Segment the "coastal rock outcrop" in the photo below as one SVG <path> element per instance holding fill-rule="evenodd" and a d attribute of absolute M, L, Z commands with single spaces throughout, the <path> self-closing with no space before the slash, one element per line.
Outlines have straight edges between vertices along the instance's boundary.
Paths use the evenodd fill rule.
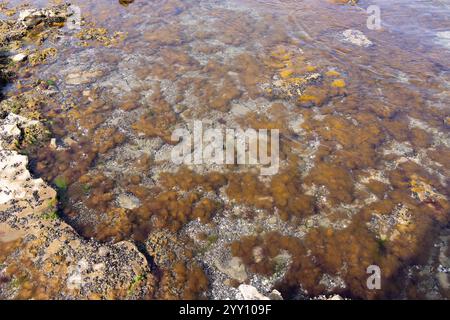
<path fill-rule="evenodd" d="M 14 143 L 21 136 L 21 128 L 39 123 L 11 113 L 0 122 L 0 276 L 0 298 L 46 298 L 65 299 L 88 298 L 99 299 L 152 298 L 154 280 L 144 255 L 139 252 L 133 243 L 125 241 L 114 244 L 101 244 L 95 241 L 83 239 L 68 225 L 57 216 L 57 193 L 41 179 L 33 178 L 28 169 L 28 158 L 11 149 Z"/>

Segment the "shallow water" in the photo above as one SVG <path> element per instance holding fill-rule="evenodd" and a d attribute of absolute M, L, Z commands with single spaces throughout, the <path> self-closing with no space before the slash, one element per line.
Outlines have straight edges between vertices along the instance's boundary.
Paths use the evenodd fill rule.
<path fill-rule="evenodd" d="M 334 293 L 358 298 L 446 296 L 449 289 L 422 289 L 415 277 L 410 265 L 438 267 L 432 257 L 449 218 L 448 188 L 450 145 L 450 41 L 444 34 L 450 30 L 450 1 L 361 1 L 358 6 L 339 5 L 325 1 L 137 1 L 124 7 L 117 1 L 71 1 L 80 7 L 88 28 L 106 28 L 107 32 L 91 29 L 99 41 L 73 36 L 77 32 L 64 28 L 61 38 L 45 44 L 58 50 L 57 57 L 33 68 L 31 73 L 20 75 L 23 87 L 10 88 L 11 95 L 37 79 L 50 80 L 55 83 L 54 103 L 43 107 L 59 148 L 48 147 L 31 156 L 33 171 L 60 189 L 61 215 L 84 236 L 106 241 L 133 239 L 145 245 L 160 270 L 181 269 L 179 263 L 199 265 L 209 278 L 209 288 L 179 285 L 169 297 L 207 296 L 211 298 L 229 297 L 221 288 L 226 277 L 217 270 L 217 259 L 232 255 L 241 257 L 248 269 L 249 282 L 264 291 L 275 285 L 286 298 Z M 281 164 L 279 174 L 263 178 L 248 166 L 196 166 L 181 168 L 170 161 L 171 135 L 176 127 L 190 127 L 194 119 L 206 121 L 219 128 L 276 128 L 281 130 Z M 321 81 L 306 83 L 301 96 L 287 96 L 273 90 L 275 81 L 307 77 L 319 73 Z M 367 265 L 381 266 L 383 283 L 381 291 L 366 289 Z M 344 29 L 361 30 L 374 45 L 362 47 L 343 41 Z M 382 30 L 368 30 L 366 7 L 375 4 L 381 7 Z M 281 269 L 276 258 L 286 251 L 290 261 Z M 344 281 L 343 287 L 334 284 L 330 277 Z M 262 251 L 261 257 L 255 258 L 255 248 Z M 31 1 L 44 6 L 47 1 Z"/>

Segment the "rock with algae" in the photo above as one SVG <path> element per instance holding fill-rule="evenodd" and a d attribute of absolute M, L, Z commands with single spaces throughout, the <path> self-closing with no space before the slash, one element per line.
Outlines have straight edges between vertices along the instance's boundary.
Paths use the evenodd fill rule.
<path fill-rule="evenodd" d="M 440 31 L 442 32 L 437 32 L 435 41 L 440 45 L 448 49 L 450 49 L 450 31 Z"/>
<path fill-rule="evenodd" d="M 60 5 L 49 8 L 38 9 L 34 8 L 24 10 L 19 13 L 19 17 L 18 22 L 27 28 L 32 28 L 41 23 L 48 24 L 64 22 L 70 14 L 69 9 L 68 11 L 69 5 L 65 3 L 64 5 Z"/>
<path fill-rule="evenodd" d="M 46 132 L 46 131 L 42 124 L 38 121 L 34 120 L 30 120 L 19 115 L 14 114 L 10 113 L 6 118 L 1 121 L 0 126 L 0 139 L 1 143 L 4 148 L 12 148 L 19 145 L 23 140 L 29 143 L 43 137 L 40 133 Z"/>
<path fill-rule="evenodd" d="M 152 296 L 154 282 L 146 259 L 131 242 L 124 241 L 119 243 L 102 245 L 95 241 L 83 239 L 68 225 L 58 218 L 56 192 L 41 179 L 33 178 L 27 168 L 28 158 L 11 149 L 9 141 L 19 138 L 20 132 L 17 126 L 35 122 L 16 115 L 8 115 L 5 120 L 0 120 L 1 133 L 0 138 L 0 261 L 4 267 L 0 272 L 7 281 L 0 283 L 0 297 L 5 298 L 70 299 L 90 298 L 94 299 L 117 298 L 144 298 Z"/>

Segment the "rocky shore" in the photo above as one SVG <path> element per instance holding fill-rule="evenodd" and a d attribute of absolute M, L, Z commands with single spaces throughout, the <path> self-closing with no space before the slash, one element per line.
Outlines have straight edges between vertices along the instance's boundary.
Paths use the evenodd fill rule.
<path fill-rule="evenodd" d="M 1 270 L 0 298 L 49 298 L 62 299 L 97 298 L 138 298 L 151 297 L 154 280 L 146 259 L 131 242 L 125 241 L 110 245 L 82 239 L 73 229 L 58 217 L 56 192 L 40 179 L 32 177 L 27 167 L 28 163 L 27 157 L 8 147 L 11 141 L 19 141 L 25 127 L 36 124 L 36 122 L 10 113 L 0 124 L 0 187 L 0 236 Z"/>
<path fill-rule="evenodd" d="M 385 281 L 405 275 L 410 297 L 444 298 L 449 286 L 448 236 L 439 231 L 439 239 L 427 242 L 428 234 L 446 226 L 448 207 L 446 155 L 449 140 L 439 112 L 439 122 L 427 122 L 412 108 L 422 104 L 418 97 L 405 112 L 400 96 L 409 97 L 406 73 L 401 73 L 387 86 L 358 69 L 358 63 L 339 63 L 320 53 L 320 46 L 311 50 L 312 38 L 295 37 L 303 28 L 299 25 L 290 33 L 272 17 L 227 8 L 228 1 L 189 1 L 167 0 L 164 7 L 149 2 L 133 8 L 132 1 L 119 1 L 128 15 L 120 18 L 106 10 L 104 27 L 82 20 L 80 30 L 68 30 L 67 23 L 74 11 L 69 4 L 37 9 L 25 4 L 10 10 L 0 3 L 0 84 L 5 95 L 0 97 L 0 298 L 9 299 L 308 299 L 381 298 L 385 292 L 366 291 L 366 265 L 377 264 L 383 266 Z M 176 125 L 186 126 L 202 118 L 220 128 L 245 127 L 282 128 L 282 159 L 280 174 L 262 179 L 251 168 L 215 166 L 178 167 L 169 160 L 173 146 L 169 137 Z M 343 58 L 374 56 L 380 42 L 375 33 L 357 30 L 357 24 L 334 29 L 328 41 L 343 50 Z M 377 100 L 375 107 L 366 102 L 366 90 L 376 85 L 385 91 L 387 104 Z M 357 0 L 333 1 L 330 6 L 352 9 Z M 396 297 L 406 297 L 406 290 L 399 288 L 391 288 Z"/>
<path fill-rule="evenodd" d="M 39 133 L 46 130 L 42 123 L 5 110 L 8 104 L 3 102 L 2 115 L 0 122 L 0 297 L 8 299 L 26 299 L 30 298 L 41 299 L 135 299 L 152 298 L 155 281 L 146 258 L 130 241 L 124 241 L 113 244 L 101 244 L 95 241 L 83 239 L 67 224 L 58 216 L 57 209 L 58 203 L 56 191 L 41 179 L 32 176 L 28 169 L 28 157 L 20 153 L 23 142 L 31 137 L 49 142 Z M 25 53 L 10 52 L 12 45 L 18 48 L 20 42 L 35 25 L 42 24 L 49 27 L 54 23 L 64 22 L 68 15 L 69 6 L 65 5 L 46 9 L 27 9 L 19 13 L 19 19 L 15 21 L 8 20 L 1 23 L 2 32 L 1 49 L 4 59 L 8 61 L 6 65 L 2 65 L 2 75 L 8 74 L 8 64 L 20 62 L 28 57 Z"/>
<path fill-rule="evenodd" d="M 154 297 L 156 289 L 156 280 L 152 272 L 148 257 L 142 254 L 133 242 L 102 243 L 81 237 L 72 227 L 59 217 L 57 192 L 40 178 L 34 176 L 30 173 L 27 153 L 34 152 L 42 144 L 56 145 L 47 128 L 44 117 L 32 106 L 35 99 L 31 94 L 23 93 L 0 101 L 0 294 L 0 298 L 8 299 L 150 299 Z M 32 54 L 29 49 L 24 50 L 23 40 L 38 26 L 44 30 L 45 37 L 41 41 L 58 33 L 56 26 L 63 24 L 72 12 L 69 5 L 62 5 L 49 8 L 35 9 L 25 6 L 21 12 L 10 11 L 9 15 L 18 15 L 17 19 L 1 20 L 2 36 L 0 40 L 2 56 L 1 68 L 3 84 L 13 81 L 12 70 L 28 59 L 46 59 L 45 49 Z M 235 299 L 257 300 L 282 299 L 281 295 L 276 289 L 266 296 L 262 294 L 252 285 L 242 284 L 235 291 Z M 244 267 L 237 257 L 223 265 L 216 261 L 217 268 L 224 274 L 244 281 L 248 278 Z M 163 259 L 167 259 L 157 238 L 153 237 L 147 243 L 146 253 L 152 253 L 157 262 L 163 265 Z M 70 74 L 67 84 L 79 84 L 84 82 Z M 43 90 L 39 99 L 44 100 L 53 93 L 49 90 Z M 239 264 L 235 268 L 233 261 Z"/>

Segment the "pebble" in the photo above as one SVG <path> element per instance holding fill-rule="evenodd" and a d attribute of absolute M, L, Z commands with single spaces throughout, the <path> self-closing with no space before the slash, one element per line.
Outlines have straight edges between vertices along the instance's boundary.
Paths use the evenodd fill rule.
<path fill-rule="evenodd" d="M 53 137 L 50 141 L 49 146 L 51 149 L 56 150 L 57 148 L 56 139 L 54 138 Z"/>
<path fill-rule="evenodd" d="M 20 54 L 17 54 L 11 57 L 11 59 L 12 61 L 17 63 L 18 62 L 24 61 L 27 57 L 27 55 L 23 53 L 18 53 Z"/>

